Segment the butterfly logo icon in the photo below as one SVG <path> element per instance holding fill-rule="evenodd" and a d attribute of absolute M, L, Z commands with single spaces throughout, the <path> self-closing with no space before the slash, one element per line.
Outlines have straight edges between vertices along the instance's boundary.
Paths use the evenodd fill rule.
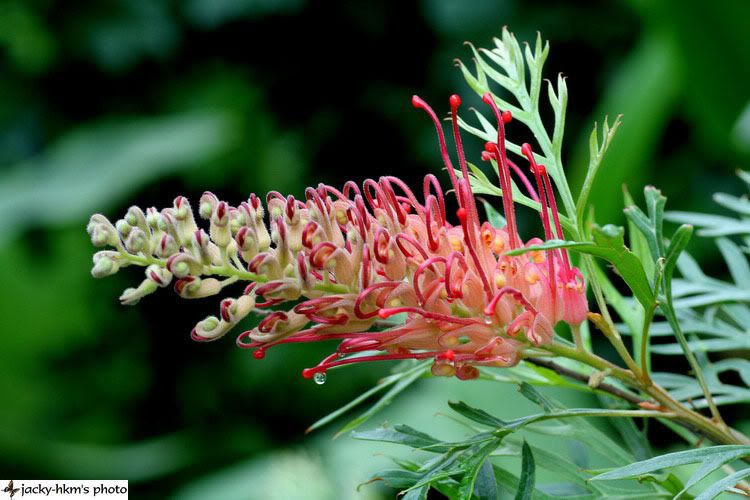
<path fill-rule="evenodd" d="M 9 493 L 10 498 L 13 498 L 15 494 L 19 491 L 20 491 L 20 488 L 14 488 L 14 484 L 13 480 L 10 480 L 8 484 L 2 491 L 5 492 Z"/>

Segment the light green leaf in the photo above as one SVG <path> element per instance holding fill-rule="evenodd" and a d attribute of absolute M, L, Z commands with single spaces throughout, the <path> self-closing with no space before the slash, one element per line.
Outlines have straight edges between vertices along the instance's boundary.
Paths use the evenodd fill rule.
<path fill-rule="evenodd" d="M 407 425 L 400 424 L 393 427 L 381 427 L 367 431 L 356 431 L 351 434 L 355 439 L 387 442 L 405 445 L 415 448 L 424 448 L 430 446 L 433 452 L 446 451 L 445 447 L 435 447 L 435 445 L 441 445 L 440 441 L 427 434 L 417 430 Z"/>
<path fill-rule="evenodd" d="M 694 499 L 697 500 L 710 500 L 732 487 L 742 480 L 750 475 L 750 468 L 745 468 L 730 475 L 710 486 Z"/>
<path fill-rule="evenodd" d="M 528 444 L 524 441 L 522 449 L 522 469 L 517 492 L 514 500 L 530 500 L 533 498 L 533 494 L 535 481 L 535 468 L 534 457 Z"/>
<path fill-rule="evenodd" d="M 728 267 L 733 280 L 737 286 L 746 289 L 750 289 L 750 267 L 747 258 L 736 244 L 727 238 L 719 238 L 715 241 Z"/>
<path fill-rule="evenodd" d="M 506 222 L 505 218 L 486 200 L 482 199 L 481 201 L 484 207 L 487 219 L 491 226 L 497 229 L 505 228 Z"/>
<path fill-rule="evenodd" d="M 493 471 L 493 467 L 491 461 L 488 459 L 483 462 L 475 481 L 474 494 L 478 500 L 497 500 L 498 494 L 497 485 Z"/>
<path fill-rule="evenodd" d="M 449 401 L 448 404 L 453 410 L 465 417 L 475 422 L 491 427 L 501 427 L 505 425 L 505 422 L 491 415 L 483 410 L 472 407 L 461 401 L 462 402 Z"/>
<path fill-rule="evenodd" d="M 711 447 L 687 450 L 663 455 L 615 469 L 596 476 L 591 480 L 609 480 L 633 478 L 660 470 L 665 468 L 711 460 L 717 457 L 731 461 L 750 454 L 750 446 L 740 445 L 723 445 Z"/>

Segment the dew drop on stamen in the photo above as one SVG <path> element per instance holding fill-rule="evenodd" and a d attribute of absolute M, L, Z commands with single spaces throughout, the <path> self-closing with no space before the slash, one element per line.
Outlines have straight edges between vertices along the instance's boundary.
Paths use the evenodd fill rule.
<path fill-rule="evenodd" d="M 484 318 L 484 322 L 486 325 L 490 325 L 493 323 L 493 319 L 492 316 L 488 315 L 485 315 Z"/>
<path fill-rule="evenodd" d="M 325 372 L 316 372 L 313 377 L 315 383 L 319 385 L 321 385 L 325 383 L 327 379 L 327 376 Z"/>

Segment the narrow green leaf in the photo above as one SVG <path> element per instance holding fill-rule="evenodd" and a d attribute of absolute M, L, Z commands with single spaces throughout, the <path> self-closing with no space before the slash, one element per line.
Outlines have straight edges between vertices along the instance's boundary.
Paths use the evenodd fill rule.
<path fill-rule="evenodd" d="M 581 242 L 553 239 L 552 239 L 538 245 L 531 245 L 506 252 L 505 255 L 510 256 L 518 256 L 533 251 L 549 250 L 563 248 L 572 248 L 570 249 L 578 248 L 585 253 L 584 247 L 586 249 L 594 247 L 594 244 L 590 242 Z"/>
<path fill-rule="evenodd" d="M 719 204 L 742 215 L 750 215 L 750 201 L 744 198 L 740 198 L 730 195 L 722 193 L 716 193 L 713 197 L 714 201 Z"/>
<path fill-rule="evenodd" d="M 482 199 L 481 201 L 484 207 L 487 219 L 491 226 L 497 229 L 505 228 L 506 222 L 505 218 L 486 200 Z"/>
<path fill-rule="evenodd" d="M 638 301 L 647 309 L 653 304 L 654 298 L 641 262 L 624 244 L 624 228 L 606 224 L 602 227 L 594 226 L 592 232 L 596 245 L 595 249 L 587 249 L 586 253 L 605 259 L 614 265 L 620 275 L 629 287 Z"/>
<path fill-rule="evenodd" d="M 655 261 L 662 256 L 660 252 L 660 246 L 656 236 L 656 232 L 652 225 L 651 220 L 643 212 L 639 207 L 634 205 L 626 207 L 623 211 L 630 223 L 632 223 L 635 228 L 637 228 L 644 237 L 648 245 L 649 250 L 651 254 L 651 259 Z"/>
<path fill-rule="evenodd" d="M 689 490 L 693 486 L 726 463 L 725 457 L 721 455 L 717 455 L 707 459 L 701 463 L 700 467 L 693 473 L 682 489 L 676 494 L 676 498 L 678 498 Z"/>
<path fill-rule="evenodd" d="M 596 476 L 591 480 L 610 480 L 632 478 L 666 468 L 705 461 L 718 456 L 731 460 L 750 455 L 750 446 L 742 445 L 723 445 L 711 447 L 687 450 L 663 455 L 646 460 L 633 463 Z"/>
<path fill-rule="evenodd" d="M 522 466 L 521 475 L 519 481 L 518 490 L 515 497 L 515 500 L 531 500 L 533 496 L 535 481 L 535 465 L 533 455 L 530 448 L 526 442 L 524 441 L 522 449 Z"/>
<path fill-rule="evenodd" d="M 695 500 L 711 500 L 726 490 L 732 487 L 742 480 L 750 475 L 750 467 L 736 472 L 713 484 L 696 497 Z"/>
<path fill-rule="evenodd" d="M 459 493 L 461 498 L 471 498 L 474 492 L 478 476 L 485 463 L 487 463 L 487 457 L 500 445 L 500 440 L 494 440 L 483 445 L 467 450 L 463 455 L 462 466 L 465 472 L 460 482 Z"/>
<path fill-rule="evenodd" d="M 508 430 L 515 431 L 528 425 L 538 422 L 549 420 L 583 417 L 605 417 L 628 418 L 649 417 L 664 418 L 665 414 L 657 411 L 639 410 L 615 410 L 593 409 L 568 409 L 550 413 L 537 414 L 519 418 L 508 422 L 502 430 Z"/>
<path fill-rule="evenodd" d="M 664 275 L 667 280 L 671 280 L 674 269 L 676 266 L 679 257 L 686 247 L 692 236 L 693 230 L 693 226 L 686 224 L 684 224 L 677 229 L 672 237 L 665 256 Z"/>
<path fill-rule="evenodd" d="M 407 488 L 418 481 L 421 477 L 420 473 L 400 468 L 394 468 L 392 469 L 385 469 L 377 472 L 368 480 L 362 484 L 358 485 L 357 489 L 367 484 L 377 481 L 382 481 L 391 488 L 402 489 Z"/>
<path fill-rule="evenodd" d="M 698 233 L 698 235 L 716 237 L 738 234 L 746 234 L 750 233 L 750 221 L 740 220 L 730 217 L 689 212 L 675 211 L 668 211 L 665 215 L 666 220 L 677 223 L 688 223 L 702 228 Z"/>
<path fill-rule="evenodd" d="M 655 237 L 659 250 L 659 257 L 664 257 L 666 253 L 664 246 L 663 228 L 664 210 L 667 198 L 662 195 L 661 191 L 653 186 L 645 186 L 644 191 L 645 199 L 650 221 L 655 233 Z"/>
<path fill-rule="evenodd" d="M 640 231 L 629 217 L 627 217 L 628 223 L 628 233 L 629 246 L 633 252 L 640 260 L 647 276 L 653 276 L 654 272 L 654 266 L 652 256 L 649 249 L 649 245 L 644 234 Z M 627 208 L 635 205 L 635 201 L 625 187 L 623 187 L 624 204 Z"/>
<path fill-rule="evenodd" d="M 525 397 L 542 408 L 545 413 L 550 413 L 560 408 L 560 407 L 547 398 L 531 385 L 523 381 L 519 386 L 519 392 Z"/>
<path fill-rule="evenodd" d="M 400 424 L 393 427 L 381 427 L 367 431 L 356 431 L 351 434 L 355 439 L 386 442 L 400 444 L 416 448 L 422 448 L 434 445 L 440 445 L 440 441 L 427 434 L 417 430 L 407 425 Z M 439 452 L 434 447 L 432 451 Z"/>
<path fill-rule="evenodd" d="M 750 267 L 747 258 L 736 244 L 727 238 L 718 238 L 716 242 L 728 267 L 733 280 L 737 286 L 746 289 L 750 289 Z"/>
<path fill-rule="evenodd" d="M 430 487 L 429 485 L 425 485 L 408 491 L 401 497 L 401 500 L 426 500 Z"/>
<path fill-rule="evenodd" d="M 493 466 L 496 483 L 503 490 L 511 494 L 511 495 L 517 492 L 519 481 L 518 477 L 502 468 L 497 466 Z M 538 487 L 533 491 L 533 498 L 536 500 L 559 500 L 559 497 L 547 493 Z"/>
<path fill-rule="evenodd" d="M 493 467 L 490 460 L 485 460 L 480 468 L 475 481 L 474 491 L 473 493 L 477 500 L 497 500 L 498 494 L 497 485 L 493 471 Z"/>
<path fill-rule="evenodd" d="M 505 425 L 505 422 L 491 415 L 483 410 L 472 407 L 461 401 L 460 402 L 450 401 L 447 403 L 453 410 L 465 417 L 475 422 L 491 427 L 501 427 Z"/>

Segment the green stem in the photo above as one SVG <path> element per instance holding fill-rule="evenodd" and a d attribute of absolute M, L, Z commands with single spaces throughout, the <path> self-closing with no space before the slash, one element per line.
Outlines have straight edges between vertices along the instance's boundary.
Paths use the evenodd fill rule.
<path fill-rule="evenodd" d="M 575 360 L 601 371 L 609 369 L 612 376 L 628 386 L 642 391 L 650 396 L 665 409 L 675 414 L 675 420 L 682 425 L 703 435 L 718 444 L 735 444 L 750 445 L 750 438 L 722 423 L 716 422 L 686 407 L 675 399 L 665 390 L 657 384 L 652 384 L 645 388 L 643 382 L 631 371 L 624 369 L 592 353 L 557 343 L 543 346 L 548 351 L 563 357 Z"/>
<path fill-rule="evenodd" d="M 266 283 L 269 279 L 265 276 L 238 269 L 230 265 L 226 264 L 222 266 L 204 266 L 205 275 L 210 275 L 228 277 L 248 281 L 255 281 L 261 283 Z M 124 260 L 137 265 L 143 266 L 156 265 L 163 268 L 166 267 L 166 260 L 157 258 L 150 255 L 135 255 L 124 251 L 120 251 L 120 257 Z"/>

